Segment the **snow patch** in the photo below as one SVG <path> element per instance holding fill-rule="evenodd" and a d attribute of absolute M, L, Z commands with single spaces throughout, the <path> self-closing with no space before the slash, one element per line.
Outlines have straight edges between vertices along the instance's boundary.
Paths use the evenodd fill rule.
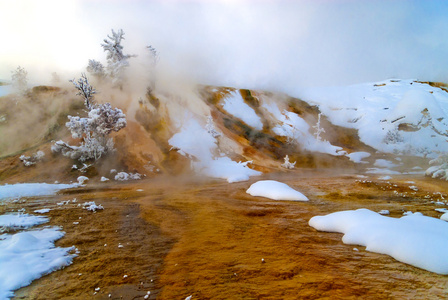
<path fill-rule="evenodd" d="M 277 181 L 271 180 L 262 180 L 264 181 L 259 181 L 251 185 L 249 189 L 245 192 L 253 196 L 259 196 L 269 198 L 275 200 L 282 200 L 303 201 L 307 201 L 309 200 L 306 196 L 299 192 L 293 189 L 286 184 Z"/>
<path fill-rule="evenodd" d="M 392 162 L 384 159 L 377 159 L 374 164 L 374 166 L 381 168 L 393 168 L 399 166 Z"/>
<path fill-rule="evenodd" d="M 74 248 L 60 248 L 54 246 L 54 242 L 59 239 L 65 234 L 57 228 L 53 227 L 40 230 L 36 230 L 17 233 L 12 235 L 6 234 L 2 235 L 0 241 L 0 299 L 10 298 L 14 296 L 13 291 L 21 287 L 27 286 L 34 280 L 54 271 L 62 268 L 71 264 L 72 260 L 75 255 L 68 253 Z"/>
<path fill-rule="evenodd" d="M 93 201 L 89 202 L 87 202 L 83 203 L 83 209 L 85 209 L 89 211 L 96 212 L 96 210 L 102 210 L 105 208 L 101 205 L 98 205 Z"/>
<path fill-rule="evenodd" d="M 8 184 L 0 186 L 0 200 L 5 199 L 11 198 L 28 197 L 38 196 L 51 195 L 56 193 L 60 190 L 64 189 L 73 188 L 79 186 L 79 184 L 58 184 L 36 183 L 19 183 L 10 185 Z"/>
<path fill-rule="evenodd" d="M 49 212 L 50 211 L 52 210 L 47 208 L 45 209 L 46 208 L 42 209 L 34 210 L 35 214 L 36 213 L 44 214 Z"/>
<path fill-rule="evenodd" d="M 310 219 L 309 225 L 320 231 L 335 232 L 345 233 L 342 239 L 344 244 L 359 245 L 365 246 L 367 251 L 390 255 L 399 261 L 433 272 L 440 274 L 448 274 L 448 251 L 446 251 L 448 244 L 448 223 L 438 219 L 425 216 L 417 213 L 397 218 L 386 217 L 367 209 L 360 209 L 353 211 L 343 211 L 334 213 L 324 216 L 317 216 Z"/>
<path fill-rule="evenodd" d="M 440 219 L 444 221 L 447 221 L 448 223 L 448 213 L 444 213 L 444 214 L 440 216 Z"/>
<path fill-rule="evenodd" d="M 210 135 L 204 127 L 201 127 L 197 120 L 190 118 L 187 122 L 182 125 L 179 132 L 174 135 L 168 142 L 181 154 L 191 159 L 191 168 L 200 174 L 211 177 L 216 178 L 226 179 L 229 183 L 248 180 L 250 176 L 256 176 L 262 173 L 251 169 L 247 166 L 248 162 L 241 163 L 233 161 L 229 158 L 221 154 L 218 149 L 215 138 Z"/>
<path fill-rule="evenodd" d="M 4 234 L 0 235 L 0 299 L 7 299 L 14 296 L 13 291 L 21 287 L 27 286 L 35 279 L 71 264 L 72 260 L 76 255 L 69 254 L 75 247 L 65 248 L 54 247 L 54 242 L 62 237 L 65 234 L 56 227 L 48 227 L 46 228 L 20 232 L 13 234 Z M 0 216 L 0 226 L 12 228 L 28 228 L 48 222 L 48 218 L 40 216 L 36 216 L 25 214 L 9 214 Z"/>
<path fill-rule="evenodd" d="M 262 173 L 251 169 L 247 167 L 248 162 L 236 162 L 227 157 L 220 157 L 212 160 L 208 162 L 208 164 L 202 166 L 201 173 L 204 175 L 215 178 L 219 178 L 224 179 L 231 183 L 249 180 L 250 176 L 258 176 Z"/>
<path fill-rule="evenodd" d="M 87 180 L 88 182 L 89 178 L 85 176 L 79 176 L 77 179 L 78 183 L 81 185 L 83 185 Z"/>
<path fill-rule="evenodd" d="M 47 217 L 30 215 L 28 214 L 23 214 L 19 213 L 17 214 L 8 214 L 0 215 L 0 227 L 5 227 L 6 229 L 11 228 L 11 229 L 24 228 L 22 229 L 28 228 L 48 222 L 49 220 Z"/>
<path fill-rule="evenodd" d="M 318 135 L 311 134 L 310 129 L 310 125 L 303 119 L 295 113 L 284 110 L 281 114 L 274 116 L 279 120 L 280 124 L 273 128 L 273 132 L 277 135 L 287 137 L 287 141 L 290 143 L 297 143 L 307 150 L 339 156 L 345 154 L 341 147 L 333 146 L 328 141 L 324 140 Z"/>
<path fill-rule="evenodd" d="M 363 160 L 363 159 L 371 156 L 371 154 L 367 152 L 352 152 L 354 153 L 346 154 L 346 155 L 350 160 L 356 163 L 369 163 L 361 160 Z"/>
<path fill-rule="evenodd" d="M 115 175 L 114 179 L 118 181 L 136 180 L 140 180 L 141 178 L 141 174 L 137 173 L 132 173 L 120 172 Z"/>
<path fill-rule="evenodd" d="M 229 113 L 234 116 L 238 118 L 248 125 L 258 130 L 263 130 L 263 124 L 260 118 L 252 108 L 244 102 L 244 100 L 241 95 L 238 91 L 235 91 L 230 94 L 230 96 L 224 99 L 223 108 Z"/>

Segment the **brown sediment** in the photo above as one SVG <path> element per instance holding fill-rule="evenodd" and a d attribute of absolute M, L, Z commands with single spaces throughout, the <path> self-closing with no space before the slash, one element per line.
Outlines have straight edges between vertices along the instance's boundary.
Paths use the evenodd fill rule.
<path fill-rule="evenodd" d="M 122 184 L 95 184 L 65 192 L 57 196 L 39 199 L 30 199 L 24 204 L 9 203 L 1 209 L 7 211 L 25 205 L 27 211 L 45 207 L 55 208 L 49 213 L 52 225 L 62 225 L 66 235 L 56 245 L 65 247 L 74 245 L 81 251 L 71 266 L 48 275 L 17 291 L 17 299 L 141 299 L 151 290 L 150 299 L 183 299 L 192 294 L 194 299 L 409 299 L 444 299 L 448 288 L 448 277 L 431 273 L 397 261 L 388 256 L 365 251 L 364 247 L 342 244 L 341 234 L 318 232 L 307 224 L 311 217 L 349 209 L 367 208 L 376 211 L 388 209 L 393 217 L 400 217 L 404 211 L 418 211 L 430 216 L 439 217 L 435 202 L 447 197 L 448 183 L 429 179 L 418 175 L 395 176 L 389 181 L 376 180 L 377 175 L 360 179 L 353 171 L 339 170 L 297 170 L 287 173 L 273 173 L 245 182 L 230 184 L 224 181 L 185 177 L 158 178 Z M 252 182 L 261 179 L 273 179 L 286 183 L 308 196 L 309 202 L 276 201 L 260 197 L 252 197 L 245 192 Z M 105 210 L 94 213 L 79 208 L 75 204 L 93 200 L 104 206 Z M 76 198 L 78 202 L 60 207 L 55 202 Z M 409 186 L 418 186 L 417 192 Z M 94 295 L 96 286 L 101 289 Z"/>

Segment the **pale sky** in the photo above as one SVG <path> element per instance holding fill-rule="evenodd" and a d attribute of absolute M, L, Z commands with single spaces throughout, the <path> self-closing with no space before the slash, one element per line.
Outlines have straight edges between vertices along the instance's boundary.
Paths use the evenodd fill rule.
<path fill-rule="evenodd" d="M 45 84 L 53 71 L 64 74 L 71 78 L 84 71 L 89 59 L 106 60 L 100 44 L 110 30 L 122 28 L 125 32 L 124 53 L 142 54 L 146 45 L 153 45 L 160 53 L 160 67 L 173 69 L 181 76 L 192 78 L 201 83 L 253 88 L 285 90 L 298 86 L 347 84 L 382 80 L 390 78 L 410 78 L 448 82 L 448 1 L 421 0 L 417 1 L 332 0 L 262 1 L 204 1 L 82 0 L 0 0 L 0 25 L 3 30 L 0 45 L 0 79 L 11 79 L 11 72 L 19 65 L 27 69 L 32 82 Z"/>

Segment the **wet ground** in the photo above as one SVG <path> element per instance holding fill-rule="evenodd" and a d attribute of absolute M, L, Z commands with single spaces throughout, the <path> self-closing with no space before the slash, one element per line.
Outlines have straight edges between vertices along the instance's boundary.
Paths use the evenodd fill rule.
<path fill-rule="evenodd" d="M 229 184 L 220 180 L 208 180 L 191 177 L 162 178 L 121 183 L 94 183 L 50 197 L 29 199 L 24 203 L 10 203 L 0 207 L 1 213 L 24 207 L 28 213 L 41 208 L 54 208 L 47 215 L 51 217 L 50 225 L 61 225 L 67 235 L 56 243 L 60 247 L 76 246 L 80 252 L 72 265 L 35 281 L 29 286 L 16 291 L 16 299 L 142 299 L 150 291 L 149 299 L 184 299 L 191 294 L 193 299 L 443 299 L 448 296 L 448 276 L 439 275 L 399 262 L 388 256 L 365 251 L 363 247 L 342 244 L 341 234 L 318 232 L 307 224 L 311 217 L 349 209 L 366 208 L 376 211 L 388 209 L 393 217 L 399 217 L 406 211 L 418 211 L 433 217 L 441 216 L 434 208 L 448 208 L 439 202 L 447 199 L 448 183 L 426 178 L 422 175 L 395 176 L 389 181 L 378 180 L 379 175 L 364 177 L 342 170 L 323 172 L 312 170 L 296 170 L 288 173 L 267 174 L 245 182 Z M 309 197 L 309 202 L 276 201 L 259 197 L 252 197 L 245 192 L 251 183 L 262 179 L 274 179 L 288 184 Z M 87 201 L 93 201 L 104 206 L 104 210 L 93 213 L 77 206 Z M 76 199 L 61 206 L 61 201 Z"/>

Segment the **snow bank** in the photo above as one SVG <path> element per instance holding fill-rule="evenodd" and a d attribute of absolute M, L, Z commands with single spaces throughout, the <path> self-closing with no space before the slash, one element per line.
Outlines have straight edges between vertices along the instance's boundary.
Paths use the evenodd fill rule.
<path fill-rule="evenodd" d="M 212 160 L 208 162 L 208 164 L 203 167 L 202 172 L 204 175 L 215 178 L 219 178 L 227 180 L 230 183 L 236 182 L 245 181 L 249 180 L 250 176 L 256 176 L 261 175 L 261 172 L 251 169 L 247 167 L 247 163 L 236 162 L 227 157 L 220 157 Z"/>
<path fill-rule="evenodd" d="M 68 253 L 74 248 L 56 248 L 53 243 L 65 234 L 56 227 L 47 228 L 28 231 L 24 231 L 13 234 L 4 234 L 0 235 L 0 299 L 6 299 L 14 296 L 13 291 L 21 287 L 29 285 L 32 281 L 42 276 L 71 264 L 74 255 Z M 48 218 L 40 216 L 36 216 L 25 214 L 9 214 L 0 216 L 0 226 L 14 228 L 27 228 L 44 223 L 48 222 Z"/>
<path fill-rule="evenodd" d="M 251 185 L 249 189 L 245 192 L 253 196 L 259 196 L 268 198 L 276 200 L 284 200 L 303 201 L 307 201 L 309 200 L 306 196 L 299 192 L 293 189 L 286 184 L 277 181 L 271 180 L 262 180 L 264 181 L 259 181 Z"/>
<path fill-rule="evenodd" d="M 60 190 L 65 189 L 76 187 L 79 185 L 77 184 L 58 184 L 36 183 L 20 183 L 18 184 L 14 184 L 10 185 L 8 184 L 0 186 L 0 200 L 5 199 L 11 198 L 26 197 L 39 196 L 50 195 L 54 194 Z"/>
<path fill-rule="evenodd" d="M 392 162 L 384 159 L 377 159 L 373 165 L 379 168 L 393 168 L 399 166 Z"/>
<path fill-rule="evenodd" d="M 440 216 L 440 219 L 444 221 L 447 221 L 448 223 L 448 213 L 444 213 L 444 214 Z"/>
<path fill-rule="evenodd" d="M 361 160 L 363 159 L 371 156 L 371 154 L 367 152 L 352 152 L 354 153 L 346 154 L 346 155 L 350 160 L 356 163 L 369 163 Z"/>
<path fill-rule="evenodd" d="M 250 106 L 244 102 L 244 100 L 239 92 L 235 91 L 230 94 L 230 97 L 224 98 L 223 108 L 229 113 L 234 116 L 238 118 L 248 125 L 258 130 L 263 130 L 263 124 L 260 118 Z"/>
<path fill-rule="evenodd" d="M 15 228 L 27 228 L 31 227 L 48 222 L 49 220 L 48 218 L 41 216 L 34 216 L 34 215 L 15 213 L 17 214 L 10 214 L 0 215 L 0 227 Z"/>
<path fill-rule="evenodd" d="M 329 87 L 314 87 L 291 93 L 312 104 L 316 104 L 329 121 L 336 125 L 356 129 L 361 141 L 377 150 L 383 152 L 415 155 L 422 156 L 429 155 L 434 156 L 435 151 L 447 151 L 445 134 L 448 129 L 448 93 L 441 89 L 411 80 L 387 80 L 382 82 L 358 84 L 349 86 Z M 409 130 L 400 130 L 399 125 Z"/>
<path fill-rule="evenodd" d="M 448 274 L 448 230 L 448 223 L 439 219 L 429 217 L 418 214 L 411 214 L 398 219 L 384 216 L 367 209 L 359 209 L 354 211 L 343 211 L 330 214 L 326 216 L 317 216 L 310 219 L 309 225 L 320 231 L 335 232 L 345 233 L 342 240 L 345 244 L 352 244 L 365 246 L 367 251 L 390 255 L 399 261 L 433 272 L 440 274 Z"/>
<path fill-rule="evenodd" d="M 229 182 L 246 181 L 251 176 L 256 176 L 262 173 L 254 170 L 247 167 L 247 162 L 243 163 L 236 162 L 225 156 L 218 156 L 219 150 L 216 144 L 216 139 L 203 128 L 195 119 L 191 118 L 179 129 L 181 130 L 169 140 L 170 145 L 178 149 L 179 153 L 191 159 L 191 166 L 196 172 L 209 177 L 225 179 Z"/>
<path fill-rule="evenodd" d="M 296 113 L 284 111 L 280 114 L 278 108 L 272 111 L 274 115 L 281 123 L 273 128 L 273 132 L 277 135 L 287 137 L 288 141 L 297 143 L 307 150 L 339 156 L 345 154 L 340 147 L 334 146 L 329 142 L 320 138 L 310 132 L 310 125 Z M 271 108 L 276 104 L 270 104 L 270 106 L 263 106 L 267 109 Z"/>
<path fill-rule="evenodd" d="M 60 269 L 70 264 L 74 256 L 69 254 L 72 248 L 55 248 L 54 241 L 59 239 L 65 234 L 56 227 L 39 230 L 28 231 L 17 233 L 12 235 L 6 234 L 1 235 L 0 244 L 0 299 L 6 299 L 14 296 L 13 291 L 21 287 L 29 285 L 32 281 L 39 278 L 44 275 L 56 270 Z"/>

